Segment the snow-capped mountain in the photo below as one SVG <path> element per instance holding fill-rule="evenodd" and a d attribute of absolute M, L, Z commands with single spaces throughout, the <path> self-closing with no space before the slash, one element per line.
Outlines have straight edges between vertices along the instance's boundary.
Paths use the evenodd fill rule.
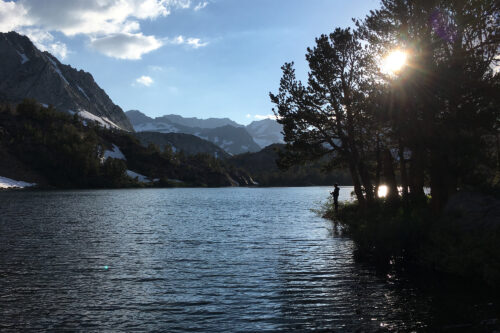
<path fill-rule="evenodd" d="M 158 117 L 154 119 L 147 116 L 136 110 L 126 111 L 126 114 L 134 127 L 135 131 L 140 132 L 180 133 L 191 134 L 211 142 L 233 155 L 242 153 L 259 151 L 260 147 L 253 139 L 243 126 L 239 125 L 228 119 L 220 119 L 216 121 L 216 118 L 206 120 L 210 122 L 203 123 L 204 120 L 193 118 L 184 118 L 180 116 L 168 116 Z M 213 126 L 214 124 L 227 123 L 229 124 L 214 128 L 210 127 L 196 127 L 186 126 L 187 121 L 179 121 L 185 124 L 180 124 L 173 121 L 177 119 L 196 119 L 195 123 L 201 124 L 207 126 Z M 232 123 L 239 126 L 229 125 Z"/>
<path fill-rule="evenodd" d="M 177 115 L 170 115 L 154 118 L 149 117 L 137 110 L 131 110 L 126 112 L 126 114 L 136 131 L 141 132 L 148 131 L 166 133 L 181 133 L 192 134 L 212 142 L 232 155 L 248 152 L 254 152 L 274 143 L 283 143 L 282 126 L 274 120 L 268 119 L 253 122 L 247 126 L 241 125 L 227 118 L 211 118 L 207 119 L 187 118 Z M 190 124 L 195 125 L 200 126 L 190 126 Z"/>
<path fill-rule="evenodd" d="M 133 128 L 121 108 L 112 102 L 108 95 L 97 84 L 90 73 L 75 69 L 68 65 L 61 64 L 54 56 L 47 52 L 43 52 L 36 48 L 28 38 L 15 32 L 0 33 L 0 101 L 17 103 L 26 98 L 32 98 L 43 104 L 52 105 L 58 110 L 77 114 L 86 121 L 95 121 L 108 128 L 117 128 L 133 132 Z"/>
<path fill-rule="evenodd" d="M 271 119 L 263 119 L 265 120 L 255 121 L 248 125 L 246 127 L 247 132 L 251 135 L 256 143 L 262 148 L 264 148 L 272 144 L 279 143 L 284 143 L 282 131 L 282 125 L 276 121 Z"/>

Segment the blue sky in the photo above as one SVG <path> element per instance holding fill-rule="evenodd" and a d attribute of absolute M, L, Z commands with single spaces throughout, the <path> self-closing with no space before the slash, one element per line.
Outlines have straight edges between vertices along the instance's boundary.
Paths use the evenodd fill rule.
<path fill-rule="evenodd" d="M 280 66 L 285 62 L 295 61 L 299 76 L 305 78 L 307 71 L 305 56 L 306 48 L 313 45 L 315 37 L 330 32 L 336 27 L 352 26 L 351 17 L 363 18 L 371 9 L 378 8 L 378 0 L 199 0 L 20 0 L 15 2 L 0 0 L 0 31 L 14 30 L 28 35 L 42 48 L 54 53 L 62 62 L 91 73 L 97 82 L 123 110 L 137 109 L 152 117 L 168 114 L 179 114 L 186 117 L 227 117 L 244 124 L 271 114 L 272 105 L 268 96 L 269 91 L 277 91 L 281 74 Z"/>

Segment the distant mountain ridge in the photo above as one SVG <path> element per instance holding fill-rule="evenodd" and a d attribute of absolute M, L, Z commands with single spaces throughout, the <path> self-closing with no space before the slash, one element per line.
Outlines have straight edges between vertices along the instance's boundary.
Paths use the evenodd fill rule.
<path fill-rule="evenodd" d="M 54 56 L 47 52 L 43 52 L 36 48 L 28 38 L 15 32 L 0 33 L 0 101 L 6 102 L 17 103 L 26 98 L 32 98 L 42 103 L 53 106 L 60 111 L 76 113 L 87 121 L 95 121 L 106 127 L 117 128 L 133 132 L 133 127 L 123 111 L 118 105 L 114 104 L 104 90 L 100 88 L 94 80 L 91 74 L 82 70 L 77 70 L 68 65 L 61 64 Z"/>
<path fill-rule="evenodd" d="M 211 118 L 207 119 L 187 118 L 177 115 L 170 115 L 154 118 L 149 117 L 137 110 L 129 110 L 126 114 L 134 128 L 138 132 L 183 133 L 192 134 L 216 144 L 227 152 L 233 155 L 249 152 L 255 152 L 269 145 L 276 143 L 283 143 L 282 126 L 272 119 L 266 119 L 259 121 L 255 121 L 247 126 L 241 125 L 227 118 Z"/>
<path fill-rule="evenodd" d="M 190 127 L 207 128 L 211 129 L 228 125 L 235 127 L 242 127 L 242 126 L 228 118 L 214 118 L 200 119 L 195 117 L 187 118 L 177 115 L 171 114 L 160 117 L 160 119 L 165 119 L 177 124 Z"/>

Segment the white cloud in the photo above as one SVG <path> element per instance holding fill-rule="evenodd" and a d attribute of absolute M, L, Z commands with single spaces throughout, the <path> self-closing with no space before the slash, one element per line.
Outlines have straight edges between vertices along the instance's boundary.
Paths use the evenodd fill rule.
<path fill-rule="evenodd" d="M 140 77 L 136 79 L 136 82 L 145 86 L 151 86 L 154 82 L 154 81 L 151 77 L 143 75 L 143 76 Z"/>
<path fill-rule="evenodd" d="M 90 43 L 93 48 L 102 53 L 108 56 L 120 59 L 130 59 L 134 60 L 141 59 L 143 54 L 148 53 L 161 47 L 164 44 L 153 36 L 145 36 L 141 33 L 134 34 L 128 33 L 117 33 L 117 34 L 105 36 L 106 37 L 92 39 Z"/>
<path fill-rule="evenodd" d="M 67 45 L 59 41 L 56 41 L 53 35 L 49 32 L 37 29 L 20 29 L 19 32 L 28 36 L 33 43 L 42 51 L 47 51 L 54 55 L 59 57 L 62 59 L 66 58 L 68 52 Z"/>
<path fill-rule="evenodd" d="M 37 0 L 20 0 L 17 4 L 26 10 L 25 16 L 29 18 L 28 22 L 19 22 L 17 26 L 30 26 L 35 25 L 40 28 L 49 31 L 59 31 L 68 36 L 80 34 L 107 34 L 112 33 L 137 31 L 140 27 L 137 20 L 152 19 L 162 16 L 166 16 L 170 14 L 170 9 L 172 6 L 172 1 L 164 0 L 74 0 L 70 1 L 48 0 L 43 1 Z"/>
<path fill-rule="evenodd" d="M 0 0 L 0 32 L 15 30 L 21 33 L 31 31 L 31 34 L 27 33 L 30 38 L 34 37 L 36 45 L 45 50 L 55 53 L 64 58 L 68 52 L 66 45 L 55 40 L 51 32 L 59 32 L 67 36 L 84 35 L 89 37 L 91 46 L 108 56 L 123 59 L 140 59 L 143 54 L 150 52 L 162 46 L 161 38 L 154 36 L 144 36 L 141 31 L 140 20 L 151 20 L 168 16 L 173 9 L 183 9 L 190 8 L 191 0 L 47 0 L 26 0 L 12 1 Z M 195 38 L 188 38 L 185 43 L 195 48 L 206 45 Z M 48 34 L 45 38 L 42 34 Z"/>
<path fill-rule="evenodd" d="M 18 3 L 11 1 L 5 2 L 0 0 L 0 32 L 7 32 L 12 31 L 16 29 L 21 26 L 21 22 L 31 24 L 31 21 L 27 17 L 27 12 L 26 8 L 22 5 Z"/>
<path fill-rule="evenodd" d="M 189 0 L 171 0 L 172 4 L 176 6 L 175 7 L 182 9 L 186 9 L 190 8 L 191 4 L 191 1 Z"/>
<path fill-rule="evenodd" d="M 200 42 L 202 41 L 198 38 L 188 38 L 187 40 L 187 44 L 191 46 L 196 49 L 200 47 L 204 47 L 204 46 L 208 45 L 208 42 Z"/>
<path fill-rule="evenodd" d="M 197 38 L 185 38 L 184 36 L 180 35 L 171 40 L 170 41 L 171 44 L 182 45 L 187 45 L 192 47 L 196 49 L 202 47 L 207 46 L 209 42 L 201 42 L 201 39 Z"/>
<path fill-rule="evenodd" d="M 251 118 L 251 114 L 246 114 L 246 118 Z"/>
<path fill-rule="evenodd" d="M 209 2 L 205 1 L 203 2 L 197 3 L 199 4 L 195 6 L 194 9 L 196 11 L 198 11 L 206 7 L 207 7 L 208 3 Z"/>

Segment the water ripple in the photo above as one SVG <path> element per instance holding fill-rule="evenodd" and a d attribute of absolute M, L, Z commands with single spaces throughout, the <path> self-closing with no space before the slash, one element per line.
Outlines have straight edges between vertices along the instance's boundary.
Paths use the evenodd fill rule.
<path fill-rule="evenodd" d="M 428 327 L 436 322 L 435 296 L 396 281 L 389 283 L 372 269 L 354 262 L 352 256 L 353 244 L 349 239 L 333 237 L 330 223 L 314 215 L 309 209 L 328 196 L 329 188 L 311 188 L 229 189 L 192 189 L 26 192 L 0 192 L 0 331 L 46 330 L 139 331 L 160 331 L 179 332 L 196 331 L 213 332 L 299 330 L 340 330 L 344 331 L 413 330 Z"/>

